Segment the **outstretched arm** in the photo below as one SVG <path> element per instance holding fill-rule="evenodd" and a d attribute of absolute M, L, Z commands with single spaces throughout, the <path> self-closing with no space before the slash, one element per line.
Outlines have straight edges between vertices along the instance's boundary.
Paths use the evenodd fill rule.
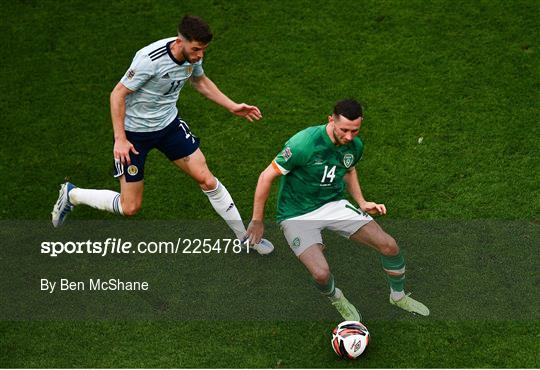
<path fill-rule="evenodd" d="M 222 106 L 234 114 L 238 116 L 244 117 L 251 122 L 254 120 L 258 120 L 263 117 L 258 107 L 245 104 L 246 103 L 237 103 L 233 101 L 219 90 L 219 89 L 209 78 L 204 75 L 197 77 L 191 77 L 190 81 L 193 87 L 200 93 L 207 98 Z"/>
<path fill-rule="evenodd" d="M 269 195 L 272 183 L 278 177 L 282 175 L 271 164 L 260 174 L 255 192 L 252 219 L 247 229 L 247 236 L 252 244 L 256 244 L 260 242 L 264 232 L 264 213 L 265 205 Z"/>
<path fill-rule="evenodd" d="M 367 212 L 371 214 L 377 214 L 386 215 L 386 209 L 384 204 L 378 204 L 374 202 L 367 202 L 363 196 L 357 175 L 356 169 L 353 168 L 345 174 L 344 178 L 347 188 L 347 190 L 363 211 Z"/>

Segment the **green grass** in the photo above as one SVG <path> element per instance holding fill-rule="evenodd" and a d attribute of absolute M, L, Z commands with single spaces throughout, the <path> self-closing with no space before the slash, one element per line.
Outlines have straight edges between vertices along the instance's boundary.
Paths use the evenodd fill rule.
<path fill-rule="evenodd" d="M 230 1 L 27 1 L 6 2 L 1 8 L 0 36 L 6 52 L 0 62 L 2 134 L 0 138 L 0 171 L 2 175 L 0 220 L 48 220 L 58 184 L 67 176 L 80 187 L 118 189 L 111 172 L 112 136 L 107 97 L 138 49 L 158 39 L 173 35 L 180 16 L 188 11 L 208 20 L 216 35 L 203 64 L 207 74 L 231 98 L 260 106 L 265 119 L 253 124 L 234 117 L 186 87 L 182 92 L 178 107 L 196 135 L 202 137 L 202 149 L 214 174 L 226 185 L 246 219 L 251 211 L 253 191 L 259 174 L 291 135 L 307 126 L 324 122 L 336 100 L 351 96 L 364 102 L 366 117 L 360 134 L 365 144 L 364 157 L 358 168 L 365 197 L 388 205 L 388 230 L 401 236 L 409 257 L 409 280 L 416 296 L 436 308 L 432 319 L 385 318 L 385 289 L 375 256 L 367 251 L 354 252 L 355 262 L 337 250 L 338 238 L 329 257 L 337 280 L 351 285 L 348 289 L 358 300 L 370 296 L 368 324 L 374 339 L 364 358 L 356 362 L 338 361 L 331 351 L 328 334 L 339 318 L 319 320 L 224 320 L 190 321 L 55 321 L 0 321 L 0 364 L 4 367 L 539 367 L 538 312 L 534 309 L 540 205 L 540 154 L 538 118 L 540 114 L 540 7 L 537 1 L 296 1 L 290 2 Z M 217 220 L 216 214 L 194 183 L 156 152 L 147 159 L 143 210 L 133 220 Z M 261 270 L 278 271 L 291 263 L 296 279 L 286 292 L 312 303 L 304 308 L 331 314 L 309 285 L 309 278 L 289 252 L 282 238 L 277 237 L 278 256 L 266 260 L 248 259 L 246 279 L 257 279 Z M 18 251 L 7 250 L 3 241 L 2 271 L 27 271 L 26 260 L 10 260 Z M 355 291 L 348 278 L 360 263 L 370 272 L 364 291 Z M 81 206 L 70 216 L 72 220 L 118 219 Z M 274 286 L 256 285 L 262 294 L 279 295 L 286 281 Z M 476 317 L 468 310 L 484 302 L 498 308 Z M 275 187 L 266 210 L 267 219 L 274 219 Z M 236 279 L 242 274 L 242 260 L 238 257 L 239 268 L 229 274 Z M 2 292 L 13 288 L 13 282 L 3 278 Z M 410 227 L 412 220 L 431 226 L 425 229 Z M 24 237 L 22 249 L 38 251 Z M 186 276 L 196 280 L 190 264 L 187 259 Z M 209 293 L 214 285 L 205 280 Z"/>
<path fill-rule="evenodd" d="M 372 341 L 362 358 L 356 361 L 339 360 L 329 349 L 330 332 L 334 324 L 330 322 L 269 322 L 164 322 L 160 321 L 132 322 L 25 322 L 16 326 L 2 323 L 0 327 L 10 339 L 10 343 L 2 349 L 9 360 L 1 364 L 7 367 L 179 367 L 265 367 L 269 368 L 310 367 L 355 368 L 359 367 L 400 368 L 456 367 L 461 368 L 474 366 L 491 368 L 508 367 L 536 367 L 538 363 L 531 351 L 538 348 L 537 333 L 525 322 L 493 322 L 489 324 L 489 335 L 477 329 L 487 327 L 485 322 L 446 322 L 440 321 L 405 323 L 398 326 L 392 322 L 378 322 L 371 325 Z M 204 341 L 196 333 L 207 334 Z M 45 343 L 44 338 L 55 338 Z"/>

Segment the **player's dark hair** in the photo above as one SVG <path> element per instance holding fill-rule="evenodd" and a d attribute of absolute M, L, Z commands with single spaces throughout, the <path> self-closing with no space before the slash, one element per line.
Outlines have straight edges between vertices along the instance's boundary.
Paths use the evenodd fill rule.
<path fill-rule="evenodd" d="M 188 41 L 195 41 L 200 42 L 204 44 L 208 44 L 212 39 L 213 35 L 208 24 L 203 20 L 199 17 L 190 15 L 185 15 L 180 22 L 177 29 L 179 34 L 180 34 Z"/>
<path fill-rule="evenodd" d="M 346 99 L 337 102 L 334 108 L 333 114 L 337 116 L 340 115 L 350 120 L 354 120 L 360 118 L 358 117 L 363 117 L 363 109 L 360 103 L 353 99 Z"/>

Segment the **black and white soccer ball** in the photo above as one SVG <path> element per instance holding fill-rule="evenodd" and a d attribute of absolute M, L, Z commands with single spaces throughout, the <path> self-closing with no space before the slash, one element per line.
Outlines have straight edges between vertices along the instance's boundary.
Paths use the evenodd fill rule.
<path fill-rule="evenodd" d="M 363 353 L 368 345 L 370 338 L 369 332 L 365 325 L 357 321 L 345 321 L 341 323 L 333 330 L 331 343 L 333 349 L 338 356 L 349 359 L 355 359 Z"/>

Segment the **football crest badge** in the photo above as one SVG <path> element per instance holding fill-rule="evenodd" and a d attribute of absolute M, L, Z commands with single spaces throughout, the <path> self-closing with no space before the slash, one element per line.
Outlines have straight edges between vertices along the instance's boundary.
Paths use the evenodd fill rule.
<path fill-rule="evenodd" d="M 354 160 L 354 155 L 349 153 L 348 153 L 344 155 L 343 159 L 343 163 L 347 169 L 348 168 L 352 165 L 352 164 Z"/>
<path fill-rule="evenodd" d="M 289 147 L 286 147 L 282 152 L 281 154 L 285 161 L 288 161 L 292 155 L 292 153 Z"/>
<path fill-rule="evenodd" d="M 138 171 L 138 170 L 137 166 L 133 165 L 129 165 L 131 166 L 128 166 L 127 171 L 129 175 L 133 176 L 137 175 Z"/>

